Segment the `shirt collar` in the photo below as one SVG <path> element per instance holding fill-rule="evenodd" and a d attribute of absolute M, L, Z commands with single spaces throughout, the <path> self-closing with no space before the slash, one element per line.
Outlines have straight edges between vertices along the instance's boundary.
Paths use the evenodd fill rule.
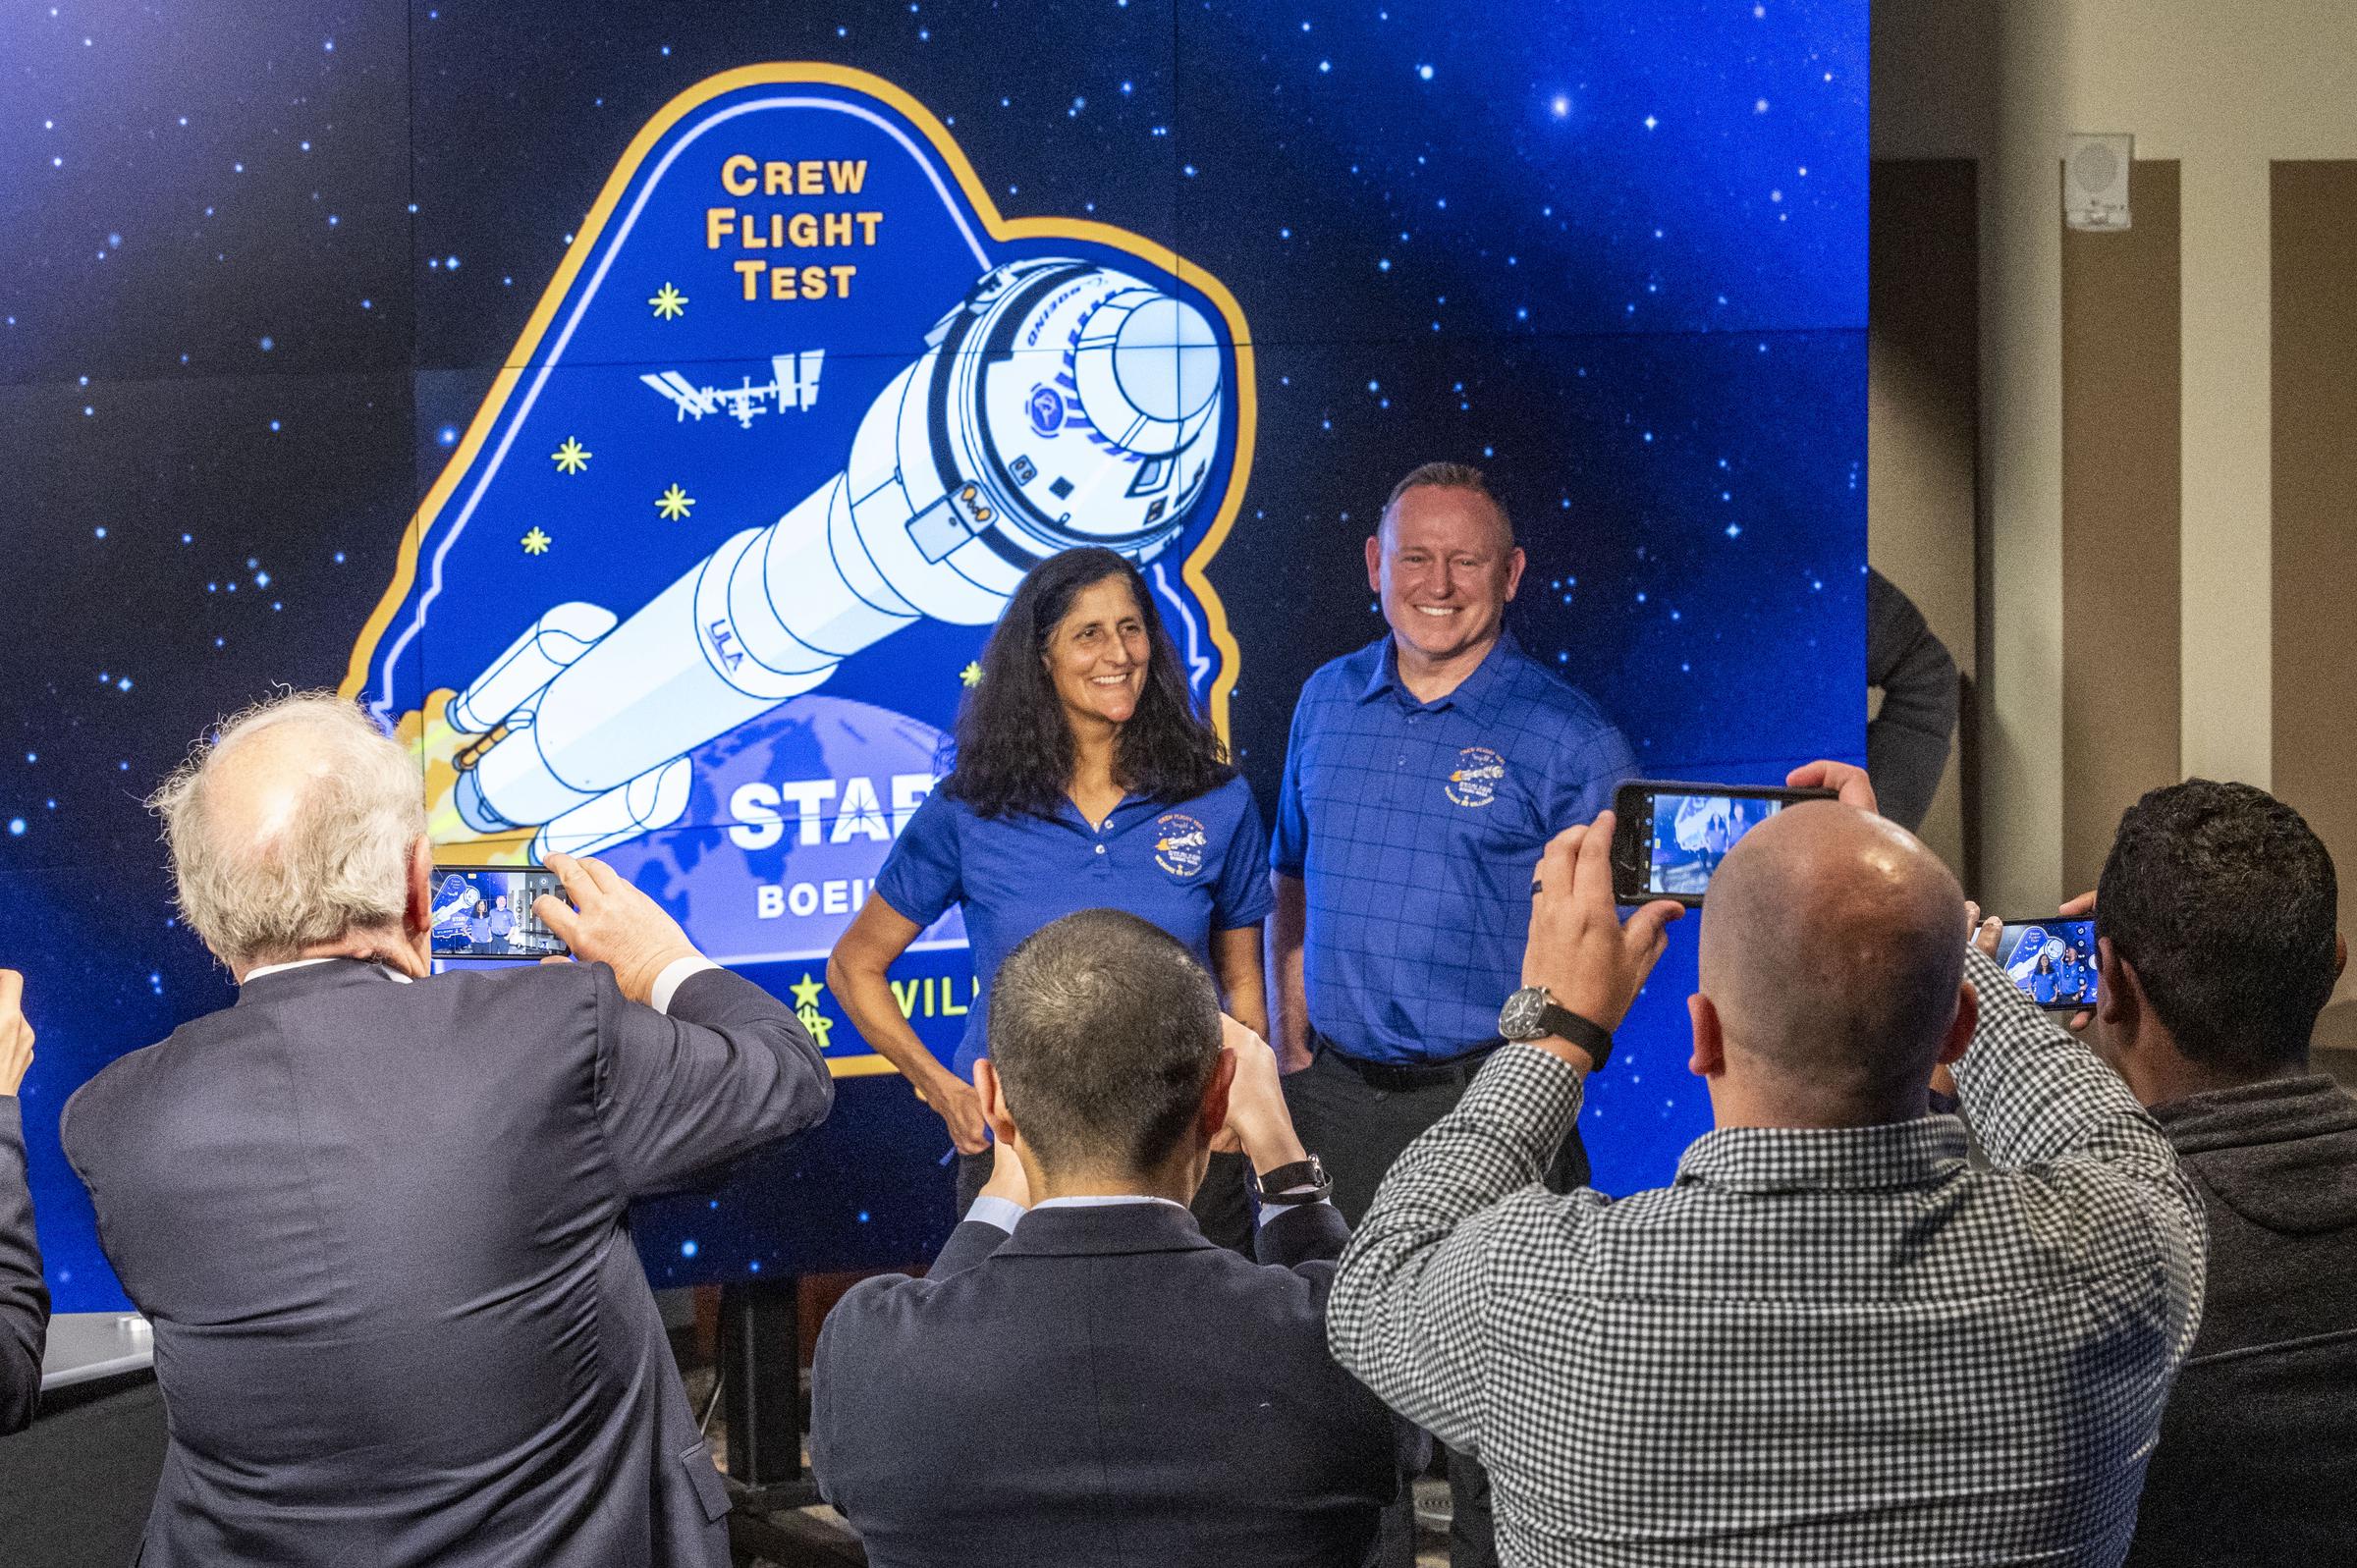
<path fill-rule="evenodd" d="M 1109 829 L 1134 819 L 1140 809 L 1156 807 L 1159 803 L 1152 797 L 1127 791 L 1105 819 L 1105 825 Z M 1077 805 L 1068 795 L 1060 796 L 1060 814 L 1056 820 L 1072 829 L 1092 834 L 1100 830 L 1087 822 Z"/>
<path fill-rule="evenodd" d="M 242 984 L 248 984 L 263 977 L 340 961 L 352 961 L 338 955 L 295 960 L 256 967 L 247 971 Z M 404 984 L 411 983 L 412 977 L 380 963 L 371 962 L 371 966 L 379 970 L 385 977 Z"/>
<path fill-rule="evenodd" d="M 1909 1121 L 1848 1128 L 1724 1128 L 1712 1131 L 1691 1144 L 1679 1162 L 1676 1185 L 1698 1184 L 1753 1194 L 1807 1191 L 1902 1189 L 1928 1186 L 1964 1169 L 1966 1139 L 1963 1121 L 1950 1115 L 1929 1115 Z"/>
<path fill-rule="evenodd" d="M 1476 668 L 1453 690 L 1426 704 L 1418 701 L 1398 676 L 1397 635 L 1384 638 L 1379 657 L 1359 700 L 1363 703 L 1390 691 L 1404 705 L 1433 712 L 1460 705 L 1478 722 L 1485 724 L 1495 720 L 1513 663 L 1524 657 L 1511 631 L 1502 627 L 1498 640 Z"/>
<path fill-rule="evenodd" d="M 1060 1208 L 1079 1209 L 1137 1204 L 1163 1204 L 1183 1210 L 1187 1207 L 1157 1195 L 1138 1195 L 1113 1194 L 1109 1195 L 1076 1195 L 1048 1198 L 1031 1205 L 1027 1212 Z"/>

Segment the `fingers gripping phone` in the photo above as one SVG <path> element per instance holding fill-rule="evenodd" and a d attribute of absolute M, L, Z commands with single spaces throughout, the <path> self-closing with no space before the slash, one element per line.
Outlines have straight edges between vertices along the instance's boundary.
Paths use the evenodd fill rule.
<path fill-rule="evenodd" d="M 1996 957 L 2021 991 L 2041 1006 L 2063 1012 L 2095 1007 L 2098 999 L 2097 950 L 2094 919 L 2046 918 L 2002 923 Z"/>
<path fill-rule="evenodd" d="M 1612 854 L 1616 902 L 1630 905 L 1669 897 L 1690 907 L 1701 906 L 1710 878 L 1732 845 L 1751 829 L 1789 804 L 1836 797 L 1832 790 L 1637 781 L 1621 784 L 1615 795 L 1616 828 Z"/>
<path fill-rule="evenodd" d="M 534 913 L 533 902 L 542 892 L 565 897 L 557 874 L 542 867 L 479 867 L 436 866 L 431 873 L 431 957 L 435 960 L 531 960 L 568 954 L 566 944 Z"/>

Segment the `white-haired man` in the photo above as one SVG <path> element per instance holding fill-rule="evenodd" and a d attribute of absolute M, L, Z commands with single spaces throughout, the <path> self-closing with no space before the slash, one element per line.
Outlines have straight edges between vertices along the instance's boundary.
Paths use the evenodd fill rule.
<path fill-rule="evenodd" d="M 725 1492 L 688 1409 L 626 1224 L 628 1203 L 823 1119 L 833 1096 L 823 1059 L 787 1006 L 702 958 L 660 907 L 596 861 L 549 857 L 576 908 L 544 895 L 536 912 L 588 962 L 428 977 L 430 852 L 417 765 L 349 702 L 297 694 L 233 719 L 157 792 L 185 920 L 239 980 L 239 1002 L 112 1064 L 68 1103 L 61 1139 L 93 1200 L 102 1241 L 128 1294 L 152 1322 L 171 1439 L 140 1560 L 150 1568 L 234 1562 L 478 1565 L 520 1563 L 726 1564 Z"/>

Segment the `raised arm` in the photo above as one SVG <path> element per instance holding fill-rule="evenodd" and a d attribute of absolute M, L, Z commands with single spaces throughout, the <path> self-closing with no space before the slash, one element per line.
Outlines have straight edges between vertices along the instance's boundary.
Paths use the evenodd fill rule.
<path fill-rule="evenodd" d="M 1479 1455 L 1485 1411 L 1486 1309 L 1501 1263 L 1492 1257 L 1491 1238 L 1514 1202 L 1536 1202 L 1562 1209 L 1565 1224 L 1575 1223 L 1591 1197 L 1557 1198 L 1540 1187 L 1545 1170 L 1577 1113 L 1591 1057 L 1578 1043 L 1553 1037 L 1502 1047 L 1454 1108 L 1408 1148 L 1390 1171 L 1345 1253 L 1328 1310 L 1330 1344 L 1339 1362 L 1398 1411 L 1460 1450 Z M 1568 829 L 1551 842 L 1537 872 L 1522 980 L 1601 1031 L 1617 1027 L 1666 944 L 1665 927 L 1683 912 L 1674 902 L 1649 903 L 1622 925 L 1614 910 L 1609 854 L 1614 817 L 1607 811 L 1591 826 Z"/>
<path fill-rule="evenodd" d="M 599 1054 L 595 1106 L 627 1196 L 635 1198 L 675 1189 L 704 1171 L 825 1119 L 834 1090 L 824 1058 L 790 1007 L 759 987 L 708 961 L 654 900 L 597 860 L 549 855 L 574 906 L 544 894 L 534 909 L 579 957 L 611 968 L 595 978 Z"/>
<path fill-rule="evenodd" d="M 2113 1164 L 2142 1181 L 2157 1181 L 2198 1209 L 2167 1140 L 2116 1074 L 2051 1019 L 1976 942 L 1967 954 L 1966 971 L 1980 1001 L 1979 1021 L 1970 1050 L 1952 1068 L 1966 1115 L 1994 1165 L 2002 1168 L 2083 1158 Z"/>
<path fill-rule="evenodd" d="M 32 1058 L 33 1032 L 21 1011 L 22 978 L 16 971 L 0 969 L 0 1434 L 28 1426 L 37 1408 L 49 1304 L 33 1223 L 18 1091 Z"/>

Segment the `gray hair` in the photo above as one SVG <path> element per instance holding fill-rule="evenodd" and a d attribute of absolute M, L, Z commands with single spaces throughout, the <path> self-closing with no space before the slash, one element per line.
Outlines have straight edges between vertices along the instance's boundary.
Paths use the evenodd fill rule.
<path fill-rule="evenodd" d="M 182 918 L 216 955 L 232 963 L 255 964 L 283 959 L 359 930 L 399 923 L 406 911 L 410 855 L 427 829 L 421 765 L 356 705 L 330 692 L 291 692 L 263 700 L 219 724 L 146 802 L 162 819 Z M 293 809 L 257 826 L 223 820 L 220 767 L 262 732 L 299 726 L 311 752 L 300 777 L 284 780 Z"/>
<path fill-rule="evenodd" d="M 1384 505 L 1378 526 L 1388 525 L 1395 510 L 1409 490 L 1426 486 L 1459 490 L 1478 496 L 1489 504 L 1500 523 L 1508 548 L 1514 544 L 1515 532 L 1512 520 L 1503 504 L 1490 489 L 1484 471 L 1469 464 L 1447 460 L 1427 461 L 1413 469 L 1397 484 Z"/>
<path fill-rule="evenodd" d="M 1159 928 L 1126 912 L 1098 908 L 1067 915 L 1027 937 L 1004 961 L 993 981 L 986 1025 L 990 1056 L 1003 1082 L 1008 1110 L 1046 1170 L 1145 1171 L 1166 1158 L 1182 1142 L 1218 1062 L 1222 1041 L 1218 990 L 1185 946 Z"/>

